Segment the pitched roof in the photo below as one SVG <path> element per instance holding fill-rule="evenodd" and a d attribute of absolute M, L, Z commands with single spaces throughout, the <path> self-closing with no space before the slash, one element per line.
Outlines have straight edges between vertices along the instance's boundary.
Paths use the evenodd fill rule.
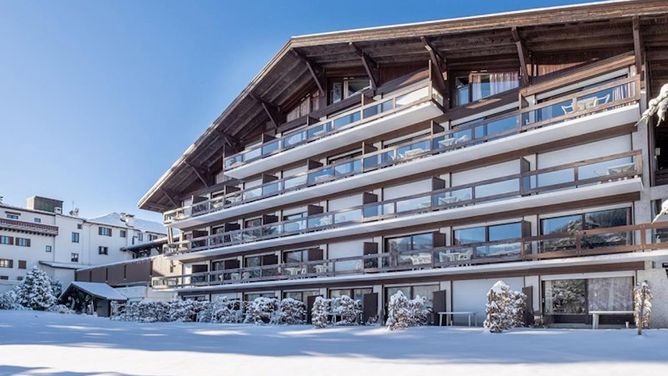
<path fill-rule="evenodd" d="M 295 98 L 302 97 L 315 85 L 309 68 L 314 66 L 326 70 L 363 69 L 361 60 L 352 43 L 380 66 L 386 65 L 426 63 L 429 57 L 422 38 L 427 36 L 436 50 L 447 57 L 449 70 L 470 68 L 492 57 L 498 65 L 519 67 L 519 60 L 511 29 L 520 28 L 526 43 L 534 58 L 546 61 L 570 52 L 600 51 L 605 48 L 616 54 L 633 50 L 631 20 L 633 16 L 645 17 L 649 25 L 644 25 L 647 37 L 656 37 L 666 33 L 663 21 L 653 22 L 668 15 L 668 3 L 664 0 L 638 0 L 634 1 L 613 1 L 545 8 L 461 18 L 315 34 L 292 37 L 261 70 L 223 112 L 138 201 L 139 208 L 160 211 L 178 206 L 179 192 L 194 190 L 202 174 L 195 168 L 206 169 L 220 165 L 221 148 L 236 141 L 252 139 L 262 133 L 269 119 L 257 98 L 280 108 L 290 108 L 295 105 Z M 647 38 L 643 40 L 647 47 L 652 41 Z"/>
<path fill-rule="evenodd" d="M 140 230 L 145 232 L 149 232 L 161 234 L 166 234 L 166 230 L 163 224 L 157 222 L 145 220 L 137 218 L 133 218 L 130 225 L 122 220 L 122 215 L 116 212 L 113 212 L 106 215 L 99 217 L 88 219 L 88 222 L 125 228 L 130 228 Z"/>
<path fill-rule="evenodd" d="M 62 297 L 66 295 L 70 289 L 75 288 L 83 291 L 95 297 L 108 300 L 125 301 L 129 298 L 119 292 L 115 289 L 105 283 L 84 282 L 78 281 L 73 281 L 61 295 Z"/>

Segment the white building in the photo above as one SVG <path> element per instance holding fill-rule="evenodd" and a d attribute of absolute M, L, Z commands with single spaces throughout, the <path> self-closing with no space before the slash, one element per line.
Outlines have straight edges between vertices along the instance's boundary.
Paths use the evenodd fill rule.
<path fill-rule="evenodd" d="M 39 197 L 30 197 L 25 208 L 0 204 L 0 292 L 10 288 L 17 284 L 33 266 L 38 266 L 64 286 L 74 279 L 74 270 L 90 266 L 132 259 L 134 253 L 126 252 L 123 248 L 152 241 L 165 236 L 165 230 L 162 224 L 134 218 L 133 214 L 113 213 L 97 218 L 87 219 L 78 217 L 76 212 L 62 214 L 62 201 Z"/>

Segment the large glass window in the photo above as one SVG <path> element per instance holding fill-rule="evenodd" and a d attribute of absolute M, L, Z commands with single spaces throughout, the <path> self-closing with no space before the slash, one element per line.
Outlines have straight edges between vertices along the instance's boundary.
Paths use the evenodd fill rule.
<path fill-rule="evenodd" d="M 427 264 L 431 263 L 431 252 L 410 252 L 413 251 L 427 249 L 432 249 L 434 245 L 433 238 L 433 233 L 425 233 L 393 238 L 391 238 L 386 240 L 386 251 L 399 254 L 396 261 L 398 265 L 413 266 Z"/>
<path fill-rule="evenodd" d="M 472 73 L 467 76 L 460 76 L 455 79 L 455 97 L 456 105 L 460 105 L 475 101 L 509 90 L 513 89 L 519 86 L 519 74 L 516 72 L 499 72 L 495 73 Z"/>
<path fill-rule="evenodd" d="M 579 315 L 586 314 L 587 310 L 586 299 L 586 281 L 583 279 L 575 279 L 571 280 L 563 280 L 545 281 L 544 285 L 545 289 L 545 310 L 547 314 L 554 315 Z"/>
<path fill-rule="evenodd" d="M 286 263 L 298 263 L 308 261 L 308 250 L 298 250 L 296 251 L 292 251 L 284 252 L 283 255 L 283 262 Z"/>
<path fill-rule="evenodd" d="M 475 258 L 485 257 L 498 257 L 516 254 L 520 253 L 521 247 L 519 242 L 508 243 L 502 241 L 507 240 L 520 239 L 523 235 L 521 222 L 512 223 L 461 229 L 454 230 L 453 235 L 455 245 L 472 245 L 469 249 L 458 249 L 449 253 L 457 255 L 458 259 L 463 259 L 463 255 L 467 255 L 470 259 L 472 254 Z M 497 244 L 483 244 L 488 242 L 504 242 Z M 452 257 L 443 256 L 442 258 L 452 259 Z"/>
<path fill-rule="evenodd" d="M 627 225 L 631 223 L 630 215 L 631 213 L 630 208 L 619 208 L 588 212 L 580 214 L 541 219 L 541 235 L 564 234 L 564 238 L 556 238 L 542 241 L 542 245 L 543 251 L 553 251 L 576 248 L 575 238 L 569 235 L 577 231 L 583 230 L 623 226 Z M 630 232 L 614 232 L 608 233 L 594 234 L 582 237 L 582 248 L 594 248 L 608 246 L 613 246 L 629 244 L 632 236 Z"/>
<path fill-rule="evenodd" d="M 283 298 L 291 298 L 300 301 L 304 303 L 307 303 L 307 298 L 310 296 L 316 296 L 320 295 L 319 291 L 317 290 L 312 290 L 308 291 L 287 291 L 283 292 Z"/>
<path fill-rule="evenodd" d="M 633 284 L 632 277 L 615 277 L 611 278 L 598 278 L 588 280 L 588 307 L 590 311 L 629 311 L 633 310 L 632 296 Z"/>

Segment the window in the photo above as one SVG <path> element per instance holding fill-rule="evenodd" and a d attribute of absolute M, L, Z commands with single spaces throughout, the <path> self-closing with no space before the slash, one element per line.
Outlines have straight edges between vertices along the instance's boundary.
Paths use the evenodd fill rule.
<path fill-rule="evenodd" d="M 111 237 L 112 235 L 112 229 L 108 227 L 104 227 L 100 226 L 99 228 L 98 226 L 98 234 L 102 236 L 107 236 Z"/>
<path fill-rule="evenodd" d="M 6 217 L 9 219 L 18 220 L 20 214 L 16 213 L 11 213 L 7 212 Z"/>
<path fill-rule="evenodd" d="M 71 253 L 71 262 L 77 263 L 78 261 L 79 263 L 79 253 L 73 253 L 75 252 Z"/>
<path fill-rule="evenodd" d="M 8 276 L 4 275 L 0 275 L 0 280 L 7 280 L 9 279 Z"/>
<path fill-rule="evenodd" d="M 18 246 L 26 247 L 30 247 L 31 243 L 31 240 L 27 238 L 17 238 L 19 237 L 15 238 L 15 244 Z"/>
<path fill-rule="evenodd" d="M 425 233 L 387 239 L 386 240 L 386 251 L 399 254 L 397 261 L 400 265 L 418 265 L 431 263 L 431 251 L 425 252 L 410 252 L 425 249 L 431 250 L 434 244 L 433 237 L 433 233 L 429 233 Z"/>
<path fill-rule="evenodd" d="M 13 245 L 14 242 L 14 238 L 9 236 L 0 235 L 0 244 L 9 245 Z"/>
<path fill-rule="evenodd" d="M 301 99 L 292 109 L 288 111 L 286 115 L 286 119 L 288 122 L 299 118 L 305 116 L 311 112 L 318 110 L 320 105 L 320 95 L 319 91 L 315 91 L 315 92 L 308 95 Z"/>
<path fill-rule="evenodd" d="M 313 290 L 309 291 L 284 291 L 283 294 L 283 298 L 285 299 L 289 298 L 297 300 L 306 303 L 309 296 L 319 296 L 320 294 L 319 290 Z"/>
<path fill-rule="evenodd" d="M 308 250 L 298 250 L 296 251 L 292 251 L 284 252 L 283 255 L 283 262 L 286 263 L 298 263 L 308 261 Z"/>
<path fill-rule="evenodd" d="M 431 306 L 434 292 L 439 290 L 439 285 L 420 285 L 418 286 L 409 286 L 387 287 L 386 290 L 386 302 L 389 302 L 389 298 L 397 292 L 402 291 L 405 296 L 410 299 L 414 299 L 419 296 L 425 298 L 428 306 Z"/>
<path fill-rule="evenodd" d="M 342 100 L 362 91 L 370 86 L 370 81 L 366 78 L 343 78 L 345 79 L 332 81 L 329 88 L 329 95 L 328 102 L 331 104 L 339 102 Z"/>
<path fill-rule="evenodd" d="M 143 241 L 143 233 L 141 232 L 137 232 L 137 237 L 140 242 Z"/>
<path fill-rule="evenodd" d="M 372 288 L 356 288 L 352 289 L 330 289 L 329 294 L 330 298 L 335 298 L 343 296 L 347 296 L 353 299 L 358 300 L 362 300 L 365 294 L 369 294 L 373 292 Z"/>
<path fill-rule="evenodd" d="M 262 225 L 262 219 L 261 217 L 257 217 L 257 218 L 246 219 L 244 222 L 244 228 L 250 228 L 257 227 Z"/>
<path fill-rule="evenodd" d="M 77 232 L 72 232 L 71 237 L 71 241 L 74 243 L 79 243 L 80 239 L 80 234 Z"/>
<path fill-rule="evenodd" d="M 303 212 L 301 213 L 297 213 L 285 215 L 283 217 L 283 221 L 287 221 L 299 219 L 304 218 L 306 215 L 307 214 Z"/>
<path fill-rule="evenodd" d="M 46 245 L 45 248 L 45 252 L 49 252 L 48 253 L 52 252 L 52 246 L 48 245 Z"/>
<path fill-rule="evenodd" d="M 249 301 L 247 302 L 253 301 L 257 298 L 262 297 L 275 298 L 275 294 L 272 292 L 265 292 L 263 293 L 245 293 L 243 297 L 244 297 L 244 301 Z"/>
<path fill-rule="evenodd" d="M 77 224 L 77 229 L 81 230 L 82 228 L 82 224 L 78 223 L 80 224 Z"/>
<path fill-rule="evenodd" d="M 17 281 L 21 281 L 25 278 L 23 276 L 17 276 Z"/>
<path fill-rule="evenodd" d="M 498 72 L 496 73 L 471 73 L 466 76 L 460 76 L 455 78 L 455 105 L 462 105 L 470 102 L 475 101 L 506 91 L 513 89 L 519 86 L 519 74 L 516 72 Z"/>
<path fill-rule="evenodd" d="M 37 223 L 41 223 L 41 219 L 39 218 L 34 218 L 34 222 Z"/>
<path fill-rule="evenodd" d="M 149 241 L 153 241 L 159 238 L 158 237 L 158 236 L 154 234 L 148 234 L 148 239 Z"/>
<path fill-rule="evenodd" d="M 0 259 L 0 268 L 13 268 L 13 260 L 9 259 Z"/>
<path fill-rule="evenodd" d="M 560 238 L 549 240 L 544 240 L 542 243 L 543 251 L 555 251 L 565 249 L 571 249 L 576 248 L 575 239 L 569 235 L 577 231 L 590 229 L 614 227 L 627 225 L 631 223 L 631 213 L 630 208 L 619 208 L 588 212 L 580 214 L 541 219 L 541 235 L 560 234 L 564 234 L 564 238 Z M 582 239 L 582 248 L 594 248 L 606 246 L 613 246 L 629 244 L 633 233 L 607 233 L 585 236 Z"/>
<path fill-rule="evenodd" d="M 98 249 L 98 253 L 101 255 L 108 255 L 108 247 L 104 246 L 99 246 Z"/>
<path fill-rule="evenodd" d="M 120 237 L 122 238 L 126 238 L 127 236 L 127 230 L 120 230 Z"/>
<path fill-rule="evenodd" d="M 21 269 L 26 269 L 27 267 L 27 261 L 25 260 L 19 260 L 18 263 L 18 268 Z"/>

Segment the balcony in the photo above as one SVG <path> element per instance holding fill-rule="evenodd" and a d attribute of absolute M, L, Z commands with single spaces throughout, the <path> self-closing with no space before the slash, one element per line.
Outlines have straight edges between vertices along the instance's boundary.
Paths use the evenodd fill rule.
<path fill-rule="evenodd" d="M 366 185 L 391 180 L 429 170 L 471 161 L 473 156 L 479 159 L 572 137 L 578 137 L 586 134 L 634 122 L 639 118 L 637 78 L 625 78 L 599 85 L 577 93 L 563 96 L 535 105 L 480 121 L 472 122 L 447 131 L 434 124 L 430 135 L 415 140 L 378 151 L 366 153 L 359 157 L 320 167 L 301 174 L 276 180 L 244 190 L 233 192 L 164 213 L 164 222 L 182 229 L 238 216 L 267 208 L 315 198 L 352 189 Z"/>
<path fill-rule="evenodd" d="M 389 132 L 412 124 L 431 119 L 443 113 L 440 107 L 443 101 L 442 95 L 434 89 L 430 80 L 425 80 L 407 89 L 402 89 L 397 93 L 373 103 L 364 105 L 294 132 L 285 135 L 224 159 L 224 170 L 226 175 L 234 178 L 241 179 L 338 148 L 342 145 L 359 142 L 376 135 Z"/>
<path fill-rule="evenodd" d="M 194 258 L 277 246 L 293 245 L 297 243 L 342 237 L 385 230 L 507 211 L 637 192 L 643 187 L 638 176 L 642 174 L 641 155 L 638 150 L 512 175 L 390 200 L 370 203 L 352 208 L 312 215 L 302 218 L 195 238 L 165 245 L 165 253 L 183 259 Z"/>
<path fill-rule="evenodd" d="M 0 219 L 0 229 L 4 229 L 14 231 L 37 234 L 51 236 L 58 236 L 58 226 L 54 226 L 30 222 L 21 221 L 17 220 L 5 219 Z"/>
<path fill-rule="evenodd" d="M 356 276 L 363 278 L 379 278 L 379 273 L 389 273 L 405 271 L 456 268 L 478 265 L 511 262 L 532 261 L 571 257 L 578 257 L 665 249 L 668 241 L 668 222 L 660 222 L 652 224 L 642 224 L 574 231 L 568 233 L 533 236 L 490 242 L 397 252 L 369 254 L 362 256 L 326 259 L 322 260 L 229 269 L 175 276 L 152 278 L 151 285 L 155 288 L 180 288 L 216 286 L 281 280 L 313 282 L 313 278 Z"/>

